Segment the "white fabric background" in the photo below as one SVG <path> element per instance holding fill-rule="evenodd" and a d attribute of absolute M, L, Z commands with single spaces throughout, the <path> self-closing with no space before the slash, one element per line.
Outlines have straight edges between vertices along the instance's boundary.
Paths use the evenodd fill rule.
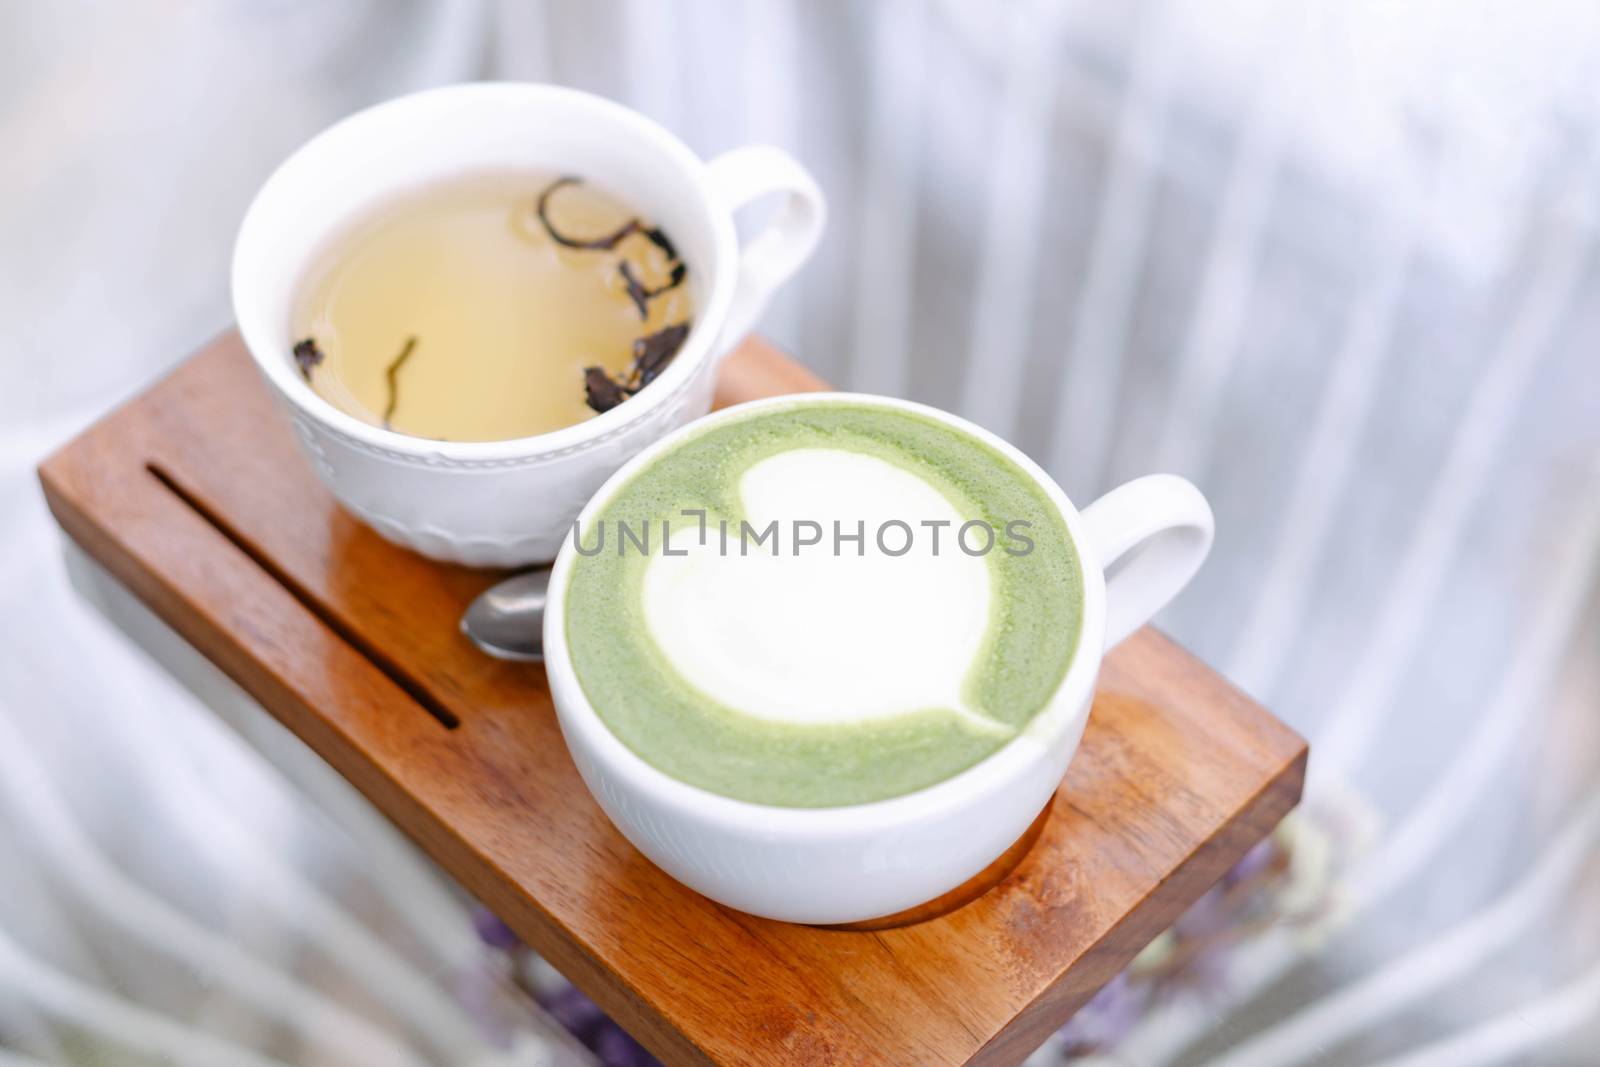
<path fill-rule="evenodd" d="M 29 987 L 41 962 L 162 1014 L 295 1062 L 342 1062 L 321 1039 L 288 1037 L 256 1004 L 107 929 L 42 829 L 38 788 L 54 793 L 113 866 L 202 924 L 295 972 L 335 1004 L 450 1063 L 357 976 L 317 962 L 317 936 L 273 911 L 251 870 L 211 855 L 182 813 L 207 797 L 239 822 L 252 850 L 287 862 L 436 978 L 458 967 L 416 946 L 418 918 L 379 907 L 369 860 L 69 591 L 31 469 L 47 450 L 227 325 L 226 260 L 242 208 L 274 162 L 331 119 L 400 91 L 483 75 L 561 81 L 639 106 L 707 155 L 754 140 L 783 144 L 814 170 L 830 199 L 833 223 L 820 252 L 763 327 L 833 382 L 951 407 L 1018 441 L 1080 500 L 1152 468 L 1185 473 L 1211 496 L 1220 530 L 1213 559 L 1163 624 L 1314 740 L 1312 804 L 1371 804 L 1383 823 L 1374 851 L 1342 874 L 1352 917 L 1318 947 L 1272 935 L 1240 951 L 1218 986 L 1149 1012 L 1118 1054 L 1129 1063 L 1368 1063 L 1415 1053 L 1405 1064 L 1600 1063 L 1600 814 L 1600 322 L 1598 13 L 1586 3 L 1018 3 L 578 0 L 410 3 L 49 3 L 0 9 L 0 608 L 0 1044 L 46 1059 L 98 1063 Z M 184 735 L 177 762 L 149 738 Z"/>

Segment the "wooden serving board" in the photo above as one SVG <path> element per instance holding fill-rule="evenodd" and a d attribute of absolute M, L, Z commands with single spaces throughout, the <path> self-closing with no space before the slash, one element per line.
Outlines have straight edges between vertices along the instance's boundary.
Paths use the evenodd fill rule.
<path fill-rule="evenodd" d="M 307 468 L 236 335 L 226 335 L 73 441 L 40 468 L 55 517 L 83 548 L 332 764 L 453 875 L 668 1064 L 993 1064 L 1019 1062 L 1275 825 L 1300 797 L 1307 751 L 1302 739 L 1172 642 L 1148 628 L 1110 654 L 1082 745 L 1033 842 L 971 900 L 886 929 L 821 929 L 761 920 L 713 904 L 660 873 L 614 830 L 584 788 L 562 742 L 541 669 L 487 659 L 457 632 L 459 613 L 497 574 L 432 563 L 389 544 L 339 509 Z M 750 341 L 726 363 L 718 403 L 824 386 L 764 343 Z"/>

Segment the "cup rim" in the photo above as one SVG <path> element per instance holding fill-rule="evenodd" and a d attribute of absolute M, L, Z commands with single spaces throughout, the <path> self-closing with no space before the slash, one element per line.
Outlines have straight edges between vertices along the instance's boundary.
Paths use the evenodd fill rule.
<path fill-rule="evenodd" d="M 1077 646 L 1052 698 L 1016 737 L 966 770 L 921 789 L 885 799 L 850 805 L 808 808 L 764 804 L 725 796 L 680 780 L 646 762 L 609 729 L 588 700 L 572 666 L 565 633 L 565 596 L 576 554 L 570 533 L 563 541 L 552 569 L 547 595 L 543 637 L 550 692 L 570 694 L 572 700 L 555 702 L 563 733 L 578 732 L 581 743 L 609 769 L 621 774 L 654 804 L 699 821 L 793 839 L 872 834 L 952 813 L 1001 790 L 1053 755 L 1064 737 L 1075 737 L 1086 717 L 1103 652 L 1105 617 L 1105 582 L 1081 515 L 1054 480 L 1022 451 L 986 429 L 939 408 L 897 398 L 849 392 L 818 392 L 771 397 L 736 405 L 687 424 L 650 445 L 615 472 L 585 505 L 576 522 L 583 527 L 636 472 L 683 441 L 713 427 L 773 409 L 829 404 L 876 406 L 919 414 L 971 435 L 1016 463 L 1045 493 L 1065 521 L 1082 572 L 1083 607 Z"/>
<path fill-rule="evenodd" d="M 277 391 L 308 417 L 337 434 L 378 451 L 408 457 L 473 462 L 535 459 L 576 451 L 610 437 L 651 414 L 689 386 L 700 364 L 715 357 L 735 288 L 738 245 L 731 212 L 715 200 L 705 162 L 669 130 L 634 109 L 594 94 L 563 86 L 529 82 L 481 81 L 448 85 L 395 97 L 350 114 L 325 128 L 298 147 L 276 167 L 251 200 L 236 236 L 231 263 L 231 297 L 237 325 L 254 362 Z M 693 266 L 707 278 L 690 332 L 676 356 L 656 379 L 624 403 L 579 423 L 537 435 L 492 441 L 440 441 L 374 426 L 341 410 L 315 392 L 293 368 L 288 344 L 279 344 L 271 310 L 258 308 L 251 292 L 253 260 L 266 236 L 268 216 L 275 213 L 294 172 L 336 141 L 363 136 L 368 129 L 396 113 L 431 109 L 443 101 L 455 101 L 460 108 L 488 107 L 508 100 L 551 101 L 628 127 L 637 141 L 690 179 L 711 235 L 712 262 Z M 301 269 L 307 267 L 317 248 L 307 247 Z"/>

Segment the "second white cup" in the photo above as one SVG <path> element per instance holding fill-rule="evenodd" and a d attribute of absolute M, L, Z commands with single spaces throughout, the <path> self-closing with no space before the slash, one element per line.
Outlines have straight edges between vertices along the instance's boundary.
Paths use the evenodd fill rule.
<path fill-rule="evenodd" d="M 840 404 L 914 413 L 943 423 L 1011 460 L 1035 482 L 1059 511 L 1081 563 L 1083 578 L 1081 631 L 1075 653 L 1054 694 L 1021 735 L 969 768 L 934 785 L 890 799 L 834 808 L 779 807 L 730 798 L 681 781 L 647 762 L 612 733 L 590 702 L 573 666 L 566 626 L 567 593 L 577 554 L 573 540 L 566 542 L 551 574 L 542 635 L 550 690 L 567 745 L 588 788 L 619 831 L 654 863 L 680 882 L 725 905 L 766 917 L 811 924 L 849 923 L 884 916 L 924 903 L 962 884 L 997 858 L 1022 835 L 1057 789 L 1084 730 L 1103 653 L 1138 629 L 1186 585 L 1209 552 L 1214 527 L 1210 507 L 1195 486 L 1173 475 L 1151 475 L 1123 484 L 1079 512 L 1045 471 L 1006 441 L 952 414 L 903 400 L 841 393 L 815 393 L 740 404 L 658 442 L 616 473 L 578 520 L 586 532 L 614 494 L 659 457 L 705 429 L 775 410 Z"/>

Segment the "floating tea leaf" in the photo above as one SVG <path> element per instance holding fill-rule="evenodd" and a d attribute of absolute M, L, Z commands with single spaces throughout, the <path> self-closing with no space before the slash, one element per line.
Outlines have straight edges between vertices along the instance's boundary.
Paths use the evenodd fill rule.
<path fill-rule="evenodd" d="M 686 276 L 687 268 L 681 261 L 673 264 L 668 282 L 653 289 L 644 286 L 635 273 L 630 262 L 624 258 L 619 265 L 619 271 L 624 281 L 628 295 L 635 305 L 642 319 L 648 318 L 648 301 L 680 285 Z"/>
<path fill-rule="evenodd" d="M 293 356 L 303 377 L 309 382 L 312 369 L 321 364 L 325 357 L 313 338 L 308 337 L 294 344 L 292 350 Z"/>
<path fill-rule="evenodd" d="M 650 296 L 650 292 L 639 280 L 633 271 L 629 262 L 625 259 L 619 264 L 619 272 L 624 282 L 628 296 L 632 300 L 642 319 L 646 319 L 648 315 L 648 300 Z"/>
<path fill-rule="evenodd" d="M 673 330 L 667 323 L 693 317 L 686 267 L 666 232 L 595 183 L 548 172 L 542 175 L 472 177 L 425 190 L 363 227 L 315 274 L 295 310 L 291 338 L 294 367 L 321 397 L 372 425 L 434 439 L 504 440 L 557 430 L 620 404 L 659 375 L 681 345 L 688 328 Z M 409 333 L 429 328 L 429 360 L 409 370 L 420 339 Z M 574 372 L 586 382 L 582 393 L 559 383 L 573 383 Z M 402 377 L 406 394 L 403 421 L 399 411 Z M 442 277 L 437 268 L 442 258 L 453 265 Z"/>
<path fill-rule="evenodd" d="M 635 390 L 647 385 L 656 378 L 676 354 L 686 339 L 689 328 L 689 323 L 679 323 L 637 340 L 633 344 Z"/>
<path fill-rule="evenodd" d="M 585 368 L 586 399 L 590 407 L 600 413 L 611 409 L 653 381 L 666 367 L 682 346 L 690 328 L 688 323 L 679 323 L 636 340 L 633 345 L 634 365 L 626 382 L 618 382 L 598 366 Z"/>
<path fill-rule="evenodd" d="M 562 246 L 574 249 L 610 251 L 628 236 L 642 229 L 638 218 L 631 219 L 611 234 L 603 237 L 585 240 L 564 235 L 555 228 L 548 215 L 549 202 L 553 193 L 564 186 L 582 184 L 583 179 L 569 175 L 558 178 L 541 193 L 537 202 L 537 216 L 551 239 Z"/>
<path fill-rule="evenodd" d="M 416 336 L 408 338 L 398 356 L 390 363 L 385 372 L 389 393 L 389 399 L 383 417 L 383 428 L 389 428 L 398 403 L 398 372 L 411 355 L 416 345 Z"/>
<path fill-rule="evenodd" d="M 627 295 L 643 319 L 648 320 L 650 300 L 681 285 L 687 276 L 687 268 L 667 234 L 660 227 L 646 226 L 635 217 L 608 235 L 598 238 L 584 239 L 561 234 L 549 218 L 550 198 L 559 188 L 582 183 L 582 178 L 568 175 L 557 179 L 544 189 L 537 201 L 537 216 L 550 238 L 565 248 L 612 252 L 626 238 L 636 233 L 644 237 L 666 256 L 670 272 L 667 282 L 654 288 L 646 286 L 639 277 L 633 264 L 624 257 L 617 266 Z M 633 345 L 634 366 L 626 382 L 619 382 L 598 366 L 585 368 L 585 394 L 588 405 L 597 412 L 609 411 L 655 379 L 676 354 L 687 336 L 688 324 L 682 322 L 636 340 Z"/>
<path fill-rule="evenodd" d="M 584 376 L 586 401 L 593 410 L 603 413 L 620 404 L 630 395 L 623 385 L 614 380 L 599 366 L 585 367 Z"/>
<path fill-rule="evenodd" d="M 680 258 L 675 247 L 666 233 L 657 226 L 641 230 L 642 234 L 662 251 L 670 261 L 679 262 Z"/>

